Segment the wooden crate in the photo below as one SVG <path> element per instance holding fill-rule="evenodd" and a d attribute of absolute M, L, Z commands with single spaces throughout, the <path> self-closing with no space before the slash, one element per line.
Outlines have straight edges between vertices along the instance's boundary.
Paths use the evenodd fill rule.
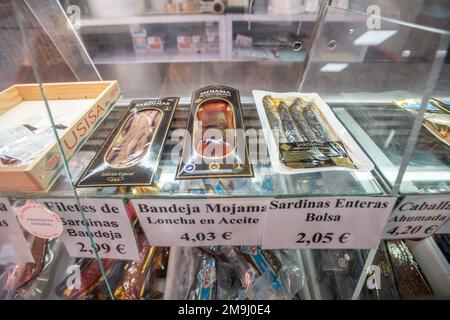
<path fill-rule="evenodd" d="M 78 150 L 93 131 L 98 126 L 120 97 L 120 89 L 117 81 L 96 81 L 94 82 L 50 83 L 43 84 L 44 92 L 55 114 L 59 105 L 63 112 L 72 110 L 74 121 L 59 135 L 64 154 L 68 159 Z M 33 161 L 25 165 L 0 165 L 0 192 L 18 192 L 47 191 L 55 181 L 63 169 L 63 161 L 57 144 L 56 139 L 46 150 L 41 152 Z M 10 111 L 15 108 L 23 108 L 25 103 L 27 108 L 39 108 L 39 114 L 44 118 L 49 119 L 38 84 L 26 84 L 22 85 L 15 85 L 0 93 L 0 124 L 3 116 L 10 124 Z M 0 132 L 4 129 L 0 126 Z M 20 125 L 24 123 L 16 123 Z"/>

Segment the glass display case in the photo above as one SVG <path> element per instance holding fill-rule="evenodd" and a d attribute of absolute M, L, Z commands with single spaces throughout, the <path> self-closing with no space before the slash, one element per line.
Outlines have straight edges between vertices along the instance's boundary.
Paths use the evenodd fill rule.
<path fill-rule="evenodd" d="M 448 221 L 450 214 L 450 98 L 449 73 L 450 7 L 447 1 L 322 0 L 262 1 L 153 0 L 109 1 L 77 0 L 0 0 L 0 162 L 0 299 L 175 299 L 206 300 L 277 299 L 288 300 L 449 298 L 450 284 Z M 429 210 L 440 210 L 434 226 L 410 226 L 410 236 L 383 237 L 389 215 L 416 196 Z M 299 219 L 295 244 L 284 247 L 269 244 L 267 239 L 288 237 L 272 222 L 277 204 L 291 202 L 290 215 L 316 217 L 317 227 L 311 231 Z M 232 142 L 204 135 L 211 128 L 220 134 L 232 129 Z M 325 205 L 324 217 L 304 210 L 314 208 L 319 202 Z M 278 122 L 282 135 L 274 148 L 271 141 Z M 329 205 L 341 201 L 347 203 L 337 216 Z M 413 237 L 420 229 L 426 229 L 423 236 Z M 229 165 L 216 159 L 237 160 Z"/>

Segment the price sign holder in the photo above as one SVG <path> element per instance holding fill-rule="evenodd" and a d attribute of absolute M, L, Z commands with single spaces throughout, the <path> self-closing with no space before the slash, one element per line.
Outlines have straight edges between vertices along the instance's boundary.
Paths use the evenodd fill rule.
<path fill-rule="evenodd" d="M 79 200 L 83 211 L 98 255 L 102 259 L 133 260 L 139 260 L 139 254 L 132 226 L 127 214 L 123 201 L 119 199 L 100 199 L 102 198 L 88 199 L 84 198 Z M 95 258 L 95 253 L 91 245 L 90 239 L 76 201 L 73 198 L 69 199 L 60 198 L 56 199 L 40 199 L 39 202 L 45 207 L 59 215 L 62 221 L 64 229 L 61 237 L 68 252 L 71 257 L 82 258 Z"/>
<path fill-rule="evenodd" d="M 323 197 L 276 199 L 271 200 L 265 221 L 263 241 L 262 248 L 271 249 L 286 248 L 309 249 L 367 249 L 377 247 L 384 227 L 388 217 L 396 201 L 396 197 L 373 197 L 343 196 L 341 197 Z"/>
<path fill-rule="evenodd" d="M 8 199 L 0 196 L 0 264 L 15 263 L 33 263 L 35 262 L 31 252 L 30 248 L 18 223 L 15 214 L 11 208 Z"/>
<path fill-rule="evenodd" d="M 423 238 L 430 236 L 441 228 L 450 216 L 450 195 L 413 195 L 411 196 L 405 196 L 399 203 L 393 211 L 383 232 L 383 239 L 400 239 Z"/>
<path fill-rule="evenodd" d="M 263 222 L 267 208 L 268 198 L 209 198 L 205 199 L 135 199 L 131 200 L 143 228 L 151 245 L 164 246 L 199 246 L 222 245 L 261 245 Z"/>

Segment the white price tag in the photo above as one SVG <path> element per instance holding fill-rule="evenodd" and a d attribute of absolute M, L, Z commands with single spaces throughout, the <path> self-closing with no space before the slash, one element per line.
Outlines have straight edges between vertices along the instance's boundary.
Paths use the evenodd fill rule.
<path fill-rule="evenodd" d="M 34 259 L 31 253 L 30 248 L 19 225 L 15 214 L 11 209 L 8 199 L 1 197 L 0 200 L 0 264 L 15 263 L 34 263 Z"/>
<path fill-rule="evenodd" d="M 450 199 L 449 195 L 420 195 L 418 196 L 406 196 L 393 211 L 383 232 L 383 239 L 397 239 L 420 238 L 428 237 L 437 231 L 445 222 L 450 214 Z"/>
<path fill-rule="evenodd" d="M 339 197 L 296 198 L 286 199 L 274 199 L 270 202 L 265 220 L 263 243 L 263 248 L 271 249 L 284 248 L 325 249 L 365 249 L 377 247 L 384 227 L 388 217 L 396 201 L 396 197 L 366 197 L 345 196 Z"/>
<path fill-rule="evenodd" d="M 208 199 L 133 199 L 132 203 L 136 211 L 141 224 L 151 245 L 166 246 L 198 246 L 221 245 L 260 245 L 262 240 L 262 233 L 263 221 L 267 208 L 268 199 L 264 198 L 229 198 L 225 199 L 212 198 Z"/>
<path fill-rule="evenodd" d="M 125 208 L 123 201 L 119 199 L 88 199 L 82 198 L 80 202 L 99 257 L 103 259 L 138 260 L 139 256 L 138 250 L 132 227 Z M 75 199 L 40 199 L 39 202 L 60 216 L 63 224 L 64 230 L 61 237 L 68 252 L 71 257 L 76 257 L 95 258 L 94 251 L 91 245 L 90 239 L 77 204 Z"/>

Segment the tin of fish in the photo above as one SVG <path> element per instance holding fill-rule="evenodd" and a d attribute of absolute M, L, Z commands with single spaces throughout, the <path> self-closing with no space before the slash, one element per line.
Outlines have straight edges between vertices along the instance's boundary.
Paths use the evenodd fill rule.
<path fill-rule="evenodd" d="M 179 100 L 178 96 L 158 99 L 133 100 L 127 110 L 111 133 L 107 138 L 77 183 L 77 187 L 120 186 L 147 186 L 152 184 L 154 175 L 158 168 L 160 159 L 173 116 Z"/>
<path fill-rule="evenodd" d="M 215 85 L 202 88 L 193 92 L 185 136 L 183 143 L 183 149 L 181 161 L 177 169 L 176 179 L 197 179 L 221 177 L 253 177 L 253 171 L 249 158 L 239 94 L 238 90 L 225 86 Z"/>

